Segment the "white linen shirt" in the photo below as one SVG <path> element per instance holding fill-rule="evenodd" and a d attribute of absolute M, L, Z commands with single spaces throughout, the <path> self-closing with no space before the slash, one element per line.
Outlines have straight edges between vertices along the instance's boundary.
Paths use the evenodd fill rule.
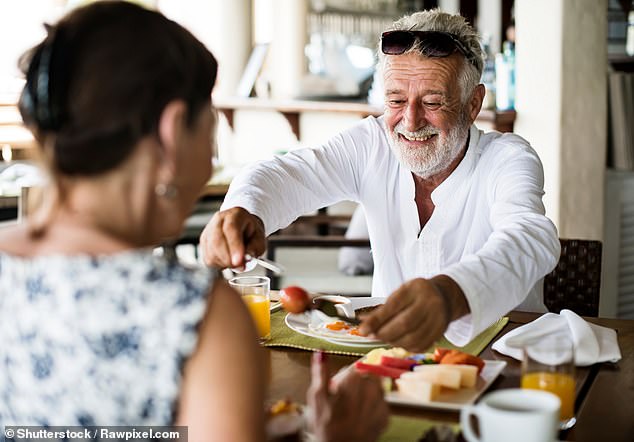
<path fill-rule="evenodd" d="M 247 166 L 232 182 L 222 208 L 241 207 L 263 219 L 267 235 L 288 225 L 301 215 L 343 200 L 359 202 L 365 210 L 375 267 L 372 288 L 372 296 L 388 296 L 403 283 L 417 277 L 429 278 L 442 273 L 450 277 L 463 289 L 471 313 L 452 322 L 444 335 L 455 345 L 464 345 L 509 311 L 517 307 L 524 310 L 544 312 L 542 279 L 557 263 L 560 247 L 556 228 L 546 216 L 543 204 L 543 169 L 537 154 L 524 139 L 514 134 L 484 133 L 472 125 L 466 155 L 454 171 L 430 194 L 435 208 L 427 224 L 421 229 L 414 197 L 415 190 L 412 172 L 399 163 L 389 146 L 383 117 L 368 117 L 319 147 L 298 149 L 285 155 Z"/>

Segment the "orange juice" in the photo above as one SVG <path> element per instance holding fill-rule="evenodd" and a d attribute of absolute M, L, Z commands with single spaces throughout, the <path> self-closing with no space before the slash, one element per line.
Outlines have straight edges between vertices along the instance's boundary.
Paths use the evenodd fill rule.
<path fill-rule="evenodd" d="M 268 339 L 270 336 L 271 325 L 270 316 L 270 301 L 267 296 L 255 294 L 251 294 L 247 295 L 243 295 L 242 298 L 246 304 L 255 323 L 258 334 L 261 339 Z"/>
<path fill-rule="evenodd" d="M 521 388 L 543 390 L 553 393 L 559 397 L 561 401 L 560 418 L 562 421 L 574 417 L 575 381 L 573 377 L 569 374 L 561 373 L 537 372 L 532 372 L 523 375 L 521 381 Z"/>

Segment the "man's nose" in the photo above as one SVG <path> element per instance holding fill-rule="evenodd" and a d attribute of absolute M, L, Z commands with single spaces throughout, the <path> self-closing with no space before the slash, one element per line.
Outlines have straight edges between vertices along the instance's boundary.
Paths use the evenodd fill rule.
<path fill-rule="evenodd" d="M 410 132 L 414 132 L 426 126 L 427 122 L 425 118 L 425 109 L 420 105 L 412 103 L 407 105 L 404 115 L 404 124 L 406 129 Z"/>

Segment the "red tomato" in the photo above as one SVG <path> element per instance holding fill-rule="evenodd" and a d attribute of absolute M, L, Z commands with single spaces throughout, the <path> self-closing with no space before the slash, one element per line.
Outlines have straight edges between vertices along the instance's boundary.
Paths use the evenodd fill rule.
<path fill-rule="evenodd" d="M 301 313 L 307 310 L 310 304 L 310 298 L 307 292 L 302 287 L 295 286 L 284 287 L 280 292 L 280 302 L 285 310 L 290 313 Z"/>

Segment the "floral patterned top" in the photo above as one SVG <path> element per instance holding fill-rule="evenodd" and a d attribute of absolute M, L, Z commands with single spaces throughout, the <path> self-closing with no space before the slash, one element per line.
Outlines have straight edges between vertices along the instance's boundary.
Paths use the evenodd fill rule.
<path fill-rule="evenodd" d="M 204 268 L 190 269 L 152 254 L 151 250 L 139 250 L 98 257 L 61 255 L 24 258 L 0 253 L 0 425 L 166 425 L 172 423 L 175 415 L 184 361 L 192 354 L 197 342 L 197 327 L 205 313 L 207 295 L 216 273 Z"/>

